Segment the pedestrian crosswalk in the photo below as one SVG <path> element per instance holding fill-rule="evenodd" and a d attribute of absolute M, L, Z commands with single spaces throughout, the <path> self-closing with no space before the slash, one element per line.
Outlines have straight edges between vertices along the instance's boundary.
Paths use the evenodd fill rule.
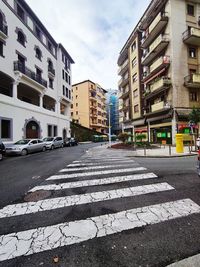
<path fill-rule="evenodd" d="M 36 201 L 16 203 L 4 207 L 0 209 L 0 220 L 9 220 L 14 217 L 25 216 L 32 216 L 33 220 L 36 213 L 48 215 L 48 212 L 53 212 L 58 209 L 62 209 L 64 214 L 67 207 L 74 207 L 75 209 L 80 206 L 84 211 L 85 205 L 103 205 L 103 203 L 110 203 L 114 206 L 117 200 L 122 202 L 126 199 L 134 201 L 137 197 L 142 196 L 148 197 L 153 194 L 164 194 L 164 192 L 176 192 L 176 188 L 164 181 L 160 181 L 159 177 L 142 166 L 139 166 L 134 160 L 120 156 L 116 156 L 114 152 L 110 152 L 105 156 L 100 153 L 84 155 L 80 160 L 74 161 L 56 174 L 47 178 L 45 182 L 41 185 L 36 186 L 30 189 L 29 193 L 39 192 L 44 190 L 53 192 L 52 196 L 46 199 Z M 40 226 L 38 221 L 38 227 L 31 229 L 21 229 L 17 232 L 11 232 L 0 235 L 0 261 L 3 261 L 29 255 L 79 243 L 84 241 L 88 241 L 94 238 L 104 237 L 121 232 L 148 225 L 156 224 L 170 220 L 189 216 L 192 214 L 200 213 L 200 207 L 190 199 L 185 199 L 171 200 L 164 202 L 151 204 L 135 208 L 129 208 L 125 207 L 118 211 L 80 219 L 80 218 L 69 221 L 60 221 L 59 223 Z M 73 190 L 85 188 L 86 192 L 74 193 Z M 72 190 L 69 194 L 68 190 Z"/>

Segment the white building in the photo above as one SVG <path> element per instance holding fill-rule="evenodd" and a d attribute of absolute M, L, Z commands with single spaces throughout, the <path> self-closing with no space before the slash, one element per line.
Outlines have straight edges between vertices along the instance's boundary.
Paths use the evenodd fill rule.
<path fill-rule="evenodd" d="M 49 137 L 58 135 L 63 137 L 70 136 L 70 117 L 71 95 L 71 66 L 74 62 L 63 46 L 55 41 L 44 26 L 24 0 L 0 0 L 0 138 L 4 141 L 12 142 L 22 138 L 38 138 Z"/>

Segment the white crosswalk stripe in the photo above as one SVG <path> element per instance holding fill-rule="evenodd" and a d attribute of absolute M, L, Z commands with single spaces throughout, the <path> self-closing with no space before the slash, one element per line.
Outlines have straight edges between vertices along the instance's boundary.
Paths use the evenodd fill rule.
<path fill-rule="evenodd" d="M 81 181 L 64 183 L 56 184 L 52 184 L 40 186 L 37 186 L 28 191 L 30 192 L 34 192 L 40 190 L 59 190 L 73 188 L 77 188 L 81 187 L 102 185 L 115 183 L 119 183 L 123 182 L 141 180 L 146 179 L 150 179 L 157 178 L 157 176 L 153 173 L 147 173 L 143 174 L 139 174 L 123 176 L 114 177 L 98 179 L 86 180 Z"/>
<path fill-rule="evenodd" d="M 73 163 L 68 165 L 67 167 L 81 167 L 94 166 L 98 166 L 102 164 L 102 162 L 92 162 L 94 163 L 88 162 L 82 162 L 78 163 Z M 120 162 L 120 164 L 129 164 L 127 163 L 131 164 L 135 162 L 136 161 L 130 160 L 117 160 L 119 161 L 106 162 L 106 164 L 112 165 L 114 163 Z"/>
<path fill-rule="evenodd" d="M 0 210 L 0 218 L 15 216 L 20 215 L 33 213 L 41 211 L 50 210 L 54 209 L 83 204 L 93 203 L 102 201 L 106 201 L 124 197 L 129 197 L 146 194 L 158 192 L 162 191 L 173 190 L 174 188 L 166 183 L 159 183 L 157 184 L 146 185 L 142 186 L 125 188 L 91 193 L 80 195 L 73 195 L 69 196 L 43 200 L 35 202 L 22 203 L 14 205 L 7 206 Z"/>
<path fill-rule="evenodd" d="M 54 175 L 48 178 L 47 180 L 55 180 L 64 179 L 73 178 L 89 176 L 101 175 L 110 174 L 123 173 L 130 172 L 143 171 L 147 169 L 143 167 L 137 167 L 135 168 L 130 168 L 115 170 L 95 171 L 97 172 L 87 172 L 71 174 L 58 175 Z"/>
<path fill-rule="evenodd" d="M 182 200 L 160 204 L 134 209 L 127 210 L 113 214 L 108 214 L 77 221 L 68 222 L 50 226 L 38 228 L 0 236 L 0 261 L 2 261 L 24 255 L 29 255 L 60 247 L 82 242 L 88 240 L 105 236 L 121 232 L 122 231 L 153 224 L 191 215 L 191 214 L 200 213 L 200 207 L 189 199 Z"/>

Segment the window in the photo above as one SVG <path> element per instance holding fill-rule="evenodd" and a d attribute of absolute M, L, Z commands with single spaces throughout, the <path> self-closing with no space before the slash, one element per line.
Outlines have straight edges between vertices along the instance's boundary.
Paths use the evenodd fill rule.
<path fill-rule="evenodd" d="M 36 66 L 36 79 L 41 80 L 42 76 L 42 71 L 38 68 Z"/>
<path fill-rule="evenodd" d="M 197 102 L 195 101 L 199 101 L 198 100 L 197 92 L 190 92 L 189 96 L 189 100 L 192 101 Z"/>
<path fill-rule="evenodd" d="M 35 27 L 35 33 L 39 40 L 40 38 L 41 40 L 41 33 L 40 29 L 36 26 Z"/>
<path fill-rule="evenodd" d="M 64 80 L 65 78 L 65 73 L 63 69 L 62 71 L 62 76 Z"/>
<path fill-rule="evenodd" d="M 76 107 L 78 107 L 78 103 L 76 103 Z"/>
<path fill-rule="evenodd" d="M 134 42 L 131 46 L 131 51 L 133 52 L 136 48 L 136 42 Z"/>
<path fill-rule="evenodd" d="M 49 86 L 52 90 L 53 88 L 53 79 L 49 78 Z"/>
<path fill-rule="evenodd" d="M 38 58 L 40 60 L 41 60 L 42 54 L 40 49 L 39 48 L 36 48 L 35 52 L 36 50 L 36 56 L 35 54 L 36 58 Z"/>
<path fill-rule="evenodd" d="M 134 113 L 138 113 L 139 111 L 139 105 L 138 104 L 134 106 Z"/>
<path fill-rule="evenodd" d="M 65 95 L 65 86 L 63 84 L 63 95 Z"/>
<path fill-rule="evenodd" d="M 23 9 L 18 5 L 17 6 L 17 14 L 24 22 L 25 20 L 25 13 Z"/>
<path fill-rule="evenodd" d="M 194 58 L 198 57 L 197 56 L 197 49 L 193 47 L 189 47 L 189 57 Z"/>
<path fill-rule="evenodd" d="M 71 79 L 69 75 L 68 80 L 69 85 L 71 85 Z"/>
<path fill-rule="evenodd" d="M 78 111 L 76 111 L 76 115 L 78 115 Z"/>
<path fill-rule="evenodd" d="M 194 5 L 188 4 L 187 5 L 187 14 L 191 16 L 194 16 Z"/>
<path fill-rule="evenodd" d="M 47 133 L 48 137 L 53 137 L 57 136 L 57 126 L 55 125 L 48 125 L 47 128 Z"/>
<path fill-rule="evenodd" d="M 69 96 L 69 90 L 66 86 L 66 94 L 65 94 L 68 99 Z"/>
<path fill-rule="evenodd" d="M 54 133 L 53 132 L 55 138 L 56 135 L 57 137 L 57 126 L 54 125 L 53 127 Z"/>
<path fill-rule="evenodd" d="M 73 108 L 73 104 L 71 104 L 71 108 Z"/>
<path fill-rule="evenodd" d="M 3 52 L 3 42 L 0 41 L 0 56 L 4 57 Z"/>
<path fill-rule="evenodd" d="M 12 124 L 12 120 L 7 118 L 0 118 L 0 125 L 1 133 L 0 138 L 5 139 L 10 139 L 12 138 L 11 133 Z"/>
<path fill-rule="evenodd" d="M 73 112 L 71 112 L 71 116 L 73 117 Z"/>
<path fill-rule="evenodd" d="M 65 73 L 65 80 L 68 84 L 68 75 L 69 74 Z"/>
<path fill-rule="evenodd" d="M 24 46 L 25 46 L 25 38 L 24 34 L 20 31 L 18 31 L 17 41 Z"/>
<path fill-rule="evenodd" d="M 71 91 L 69 89 L 69 99 L 71 99 Z"/>
<path fill-rule="evenodd" d="M 137 61 L 136 56 L 132 61 L 132 68 L 135 68 L 133 67 L 137 65 Z"/>
<path fill-rule="evenodd" d="M 132 76 L 132 81 L 133 83 L 137 81 L 137 73 Z"/>
<path fill-rule="evenodd" d="M 138 89 L 137 89 L 133 91 L 133 96 L 135 99 L 138 95 Z"/>
<path fill-rule="evenodd" d="M 48 44 L 47 45 L 50 52 L 52 52 L 52 45 L 48 40 Z"/>
<path fill-rule="evenodd" d="M 78 95 L 76 95 L 75 98 L 78 99 Z"/>

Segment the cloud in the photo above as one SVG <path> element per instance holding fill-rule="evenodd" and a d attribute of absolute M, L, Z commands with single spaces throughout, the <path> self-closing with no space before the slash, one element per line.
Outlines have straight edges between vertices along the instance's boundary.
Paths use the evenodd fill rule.
<path fill-rule="evenodd" d="M 86 79 L 90 79 L 95 82 L 99 83 L 103 88 L 117 88 L 117 83 L 119 78 L 117 75 L 117 59 L 120 51 L 127 39 L 151 0 L 142 0 L 138 1 L 134 0 L 100 0 L 102 1 L 94 0 L 48 0 L 48 6 L 46 0 L 27 0 L 27 2 L 57 42 L 61 42 L 70 54 L 76 63 L 72 69 L 72 82 L 75 83 Z"/>

